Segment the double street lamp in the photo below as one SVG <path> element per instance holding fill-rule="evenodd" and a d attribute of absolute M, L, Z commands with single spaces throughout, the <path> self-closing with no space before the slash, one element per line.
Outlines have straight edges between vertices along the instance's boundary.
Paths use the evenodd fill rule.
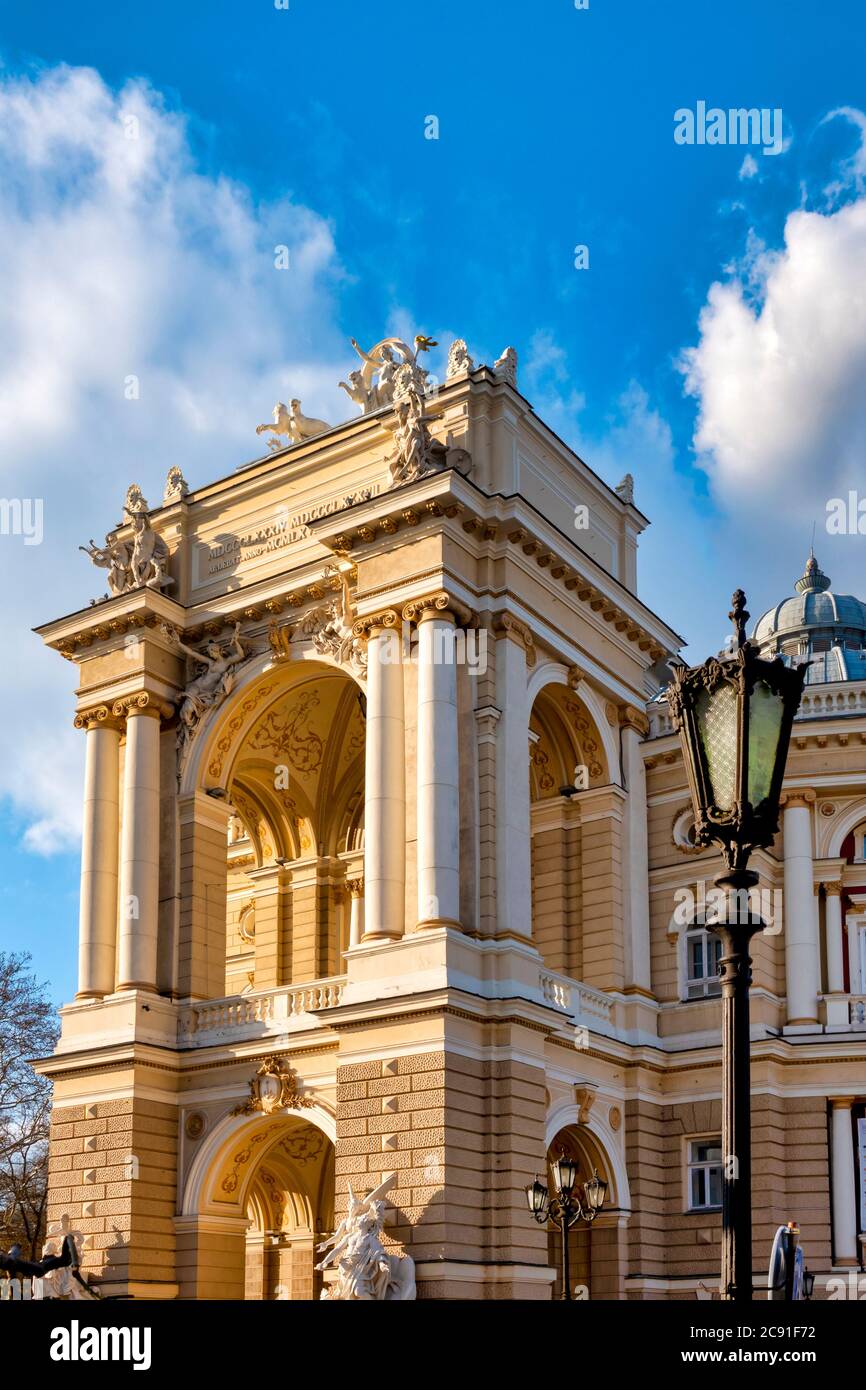
<path fill-rule="evenodd" d="M 575 1188 L 578 1166 L 574 1159 L 564 1154 L 552 1164 L 552 1174 L 556 1189 L 552 1197 L 546 1185 L 537 1178 L 525 1190 L 530 1211 L 537 1222 L 543 1225 L 552 1220 L 558 1226 L 561 1234 L 562 1300 L 571 1300 L 568 1236 L 569 1231 L 580 1219 L 591 1224 L 602 1209 L 608 1184 L 599 1178 L 597 1171 L 593 1170 L 593 1176 L 583 1184 L 583 1201 Z"/>
<path fill-rule="evenodd" d="M 751 982 L 750 940 L 766 924 L 750 910 L 749 893 L 760 877 L 746 866 L 753 849 L 771 846 L 778 829 L 779 803 L 793 720 L 799 705 L 808 663 L 787 667 L 780 657 L 766 661 L 746 638 L 745 594 L 739 589 L 733 594 L 731 617 L 736 641 L 733 649 L 696 667 L 676 666 L 668 694 L 669 711 L 681 740 L 695 817 L 695 846 L 720 845 L 726 869 L 713 880 L 725 892 L 728 906 L 724 921 L 708 923 L 721 939 L 720 977 L 722 992 L 722 1298 L 738 1301 L 752 1300 L 749 986 Z"/>

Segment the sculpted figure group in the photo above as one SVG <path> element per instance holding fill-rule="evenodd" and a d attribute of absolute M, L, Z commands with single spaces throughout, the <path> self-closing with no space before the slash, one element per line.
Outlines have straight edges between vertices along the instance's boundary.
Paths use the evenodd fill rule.
<path fill-rule="evenodd" d="M 410 395 L 416 401 L 401 411 L 399 426 L 400 481 L 413 477 L 419 449 L 423 449 L 420 422 L 424 417 L 423 401 L 431 395 L 431 373 L 421 364 L 420 356 L 439 344 L 429 336 L 417 334 L 412 347 L 398 337 L 383 338 L 367 352 L 353 337 L 350 341 L 362 364 L 337 384 L 364 415 L 391 406 L 400 409 L 400 402 Z M 273 422 L 256 426 L 256 434 L 270 433 L 274 436 L 268 443 L 274 451 L 314 438 L 332 428 L 326 421 L 302 414 L 300 399 L 293 399 L 289 408 L 279 401 L 274 408 Z M 455 339 L 448 350 L 447 379 L 476 370 L 464 339 Z M 514 348 L 507 348 L 493 367 L 494 374 L 516 387 L 517 357 Z M 408 459 L 405 445 L 411 428 L 414 463 Z"/>
<path fill-rule="evenodd" d="M 165 572 L 170 553 L 167 543 L 150 525 L 148 505 L 137 485 L 133 483 L 128 490 L 124 508 L 124 520 L 131 523 L 132 531 L 127 540 L 121 542 L 117 530 L 107 534 L 104 546 L 99 548 L 91 538 L 89 546 L 80 546 L 97 567 L 107 569 L 110 597 L 144 586 L 160 589 L 166 588 L 174 582 Z"/>
<path fill-rule="evenodd" d="M 318 1246 L 319 1253 L 327 1252 L 316 1270 L 336 1269 L 337 1277 L 321 1294 L 321 1299 L 360 1301 L 407 1301 L 416 1299 L 415 1263 L 410 1256 L 399 1256 L 386 1251 L 382 1242 L 385 1205 L 381 1198 L 393 1182 L 393 1175 L 365 1197 L 356 1197 L 350 1185 L 347 1212 L 332 1236 Z"/>

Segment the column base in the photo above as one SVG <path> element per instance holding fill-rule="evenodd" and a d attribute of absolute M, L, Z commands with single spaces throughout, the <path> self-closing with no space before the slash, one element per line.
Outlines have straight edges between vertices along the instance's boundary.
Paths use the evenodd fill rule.
<path fill-rule="evenodd" d="M 426 929 L 447 928 L 452 928 L 463 932 L 462 924 L 457 919 L 443 918 L 427 918 L 419 920 L 416 924 L 415 929 L 417 931 Z"/>

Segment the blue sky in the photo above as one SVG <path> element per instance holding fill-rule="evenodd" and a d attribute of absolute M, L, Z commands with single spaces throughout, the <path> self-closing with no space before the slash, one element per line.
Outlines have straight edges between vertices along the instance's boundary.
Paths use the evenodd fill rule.
<path fill-rule="evenodd" d="M 28 947 L 59 1000 L 74 989 L 78 804 L 83 740 L 70 729 L 74 672 L 29 635 L 30 626 L 86 603 L 98 590 L 78 545 L 113 524 L 129 480 L 157 498 L 168 463 L 180 462 L 193 486 L 257 453 L 252 427 L 291 386 L 311 412 L 337 421 L 348 413 L 335 383 L 351 364 L 348 334 L 371 342 L 392 331 L 466 337 L 476 359 L 491 362 L 509 342 L 519 349 L 523 393 L 610 483 L 632 471 L 638 504 L 654 522 L 641 543 L 642 596 L 692 642 L 696 660 L 722 643 L 730 589 L 745 586 L 755 615 L 791 589 L 817 522 L 816 551 L 838 590 L 865 593 L 862 538 L 825 536 L 825 503 L 862 478 L 866 350 L 866 94 L 862 61 L 866 16 L 857 0 L 684 6 L 594 0 L 582 11 L 569 0 L 389 7 L 297 0 L 285 11 L 266 0 L 111 5 L 49 1 L 4 8 L 0 45 L 0 378 L 2 495 L 45 498 L 45 541 L 38 547 L 0 536 L 0 568 L 17 601 L 2 617 L 6 660 L 18 677 L 4 697 L 0 831 L 0 948 Z M 782 108 L 784 153 L 674 143 L 674 111 L 696 106 Z M 119 147 L 118 125 L 132 112 L 141 121 L 141 140 Z M 141 399 L 130 409 L 118 385 L 128 372 L 141 376 Z M 274 272 L 273 247 L 291 246 L 292 271 Z M 589 270 L 574 269 L 575 246 L 589 247 Z M 423 138 L 428 116 L 439 118 L 439 139 Z"/>

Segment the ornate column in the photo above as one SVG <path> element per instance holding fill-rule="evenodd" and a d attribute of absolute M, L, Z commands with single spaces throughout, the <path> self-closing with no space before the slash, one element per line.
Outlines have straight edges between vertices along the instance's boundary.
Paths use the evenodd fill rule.
<path fill-rule="evenodd" d="M 648 719 L 642 711 L 632 706 L 623 706 L 619 711 L 622 743 L 623 778 L 628 797 L 624 814 L 624 843 L 626 874 L 625 882 L 628 935 L 626 945 L 626 987 L 632 991 L 651 992 L 651 981 L 646 774 L 640 745 L 648 730 Z"/>
<path fill-rule="evenodd" d="M 820 990 L 820 963 L 814 883 L 811 807 L 815 800 L 815 791 L 809 790 L 783 795 L 785 959 L 788 1025 L 810 1024 L 817 1021 L 817 996 Z"/>
<path fill-rule="evenodd" d="M 840 881 L 824 882 L 825 896 L 825 920 L 827 971 L 827 991 L 831 994 L 844 993 L 844 964 L 841 895 L 842 886 Z"/>
<path fill-rule="evenodd" d="M 364 930 L 365 903 L 364 896 L 364 880 L 362 876 L 348 879 L 347 886 L 350 896 L 349 948 L 355 947 L 360 944 Z"/>
<path fill-rule="evenodd" d="M 459 926 L 459 769 L 455 619 L 447 593 L 438 593 L 410 603 L 403 610 L 403 619 L 418 623 L 417 761 L 416 802 L 417 824 L 417 890 L 418 927 Z"/>
<path fill-rule="evenodd" d="M 838 1266 L 858 1266 L 856 1179 L 852 1131 L 852 1097 L 833 1097 L 831 1101 L 831 1132 L 832 1152 L 831 1159 L 833 1238 L 833 1265 Z"/>
<path fill-rule="evenodd" d="M 126 746 L 123 783 L 123 815 L 120 870 L 118 990 L 141 989 L 155 991 L 157 975 L 158 911 L 159 895 L 159 803 L 160 791 L 159 758 L 161 717 L 171 713 L 171 706 L 148 691 L 117 701 L 112 710 L 116 717 L 126 716 Z"/>
<path fill-rule="evenodd" d="M 402 652 L 397 613 L 392 609 L 355 623 L 355 636 L 368 634 L 366 747 L 365 752 L 365 941 L 397 939 L 403 935 L 405 916 L 405 740 Z"/>
<path fill-rule="evenodd" d="M 530 712 L 527 681 L 527 664 L 535 665 L 534 639 L 523 623 L 506 613 L 495 619 L 496 700 L 501 713 L 496 728 L 496 801 L 497 931 L 528 939 L 532 934 L 530 794 L 528 736 Z"/>
<path fill-rule="evenodd" d="M 119 757 L 120 727 L 105 704 L 75 715 L 75 727 L 86 729 L 86 750 L 80 894 L 78 1000 L 95 1000 L 113 992 L 115 984 L 117 918 L 119 809 Z"/>
<path fill-rule="evenodd" d="M 862 975 L 860 959 L 860 934 L 864 917 L 862 905 L 858 905 L 857 913 L 849 913 L 847 920 L 849 979 L 849 995 L 859 995 L 863 992 L 865 983 L 862 979 Z"/>

